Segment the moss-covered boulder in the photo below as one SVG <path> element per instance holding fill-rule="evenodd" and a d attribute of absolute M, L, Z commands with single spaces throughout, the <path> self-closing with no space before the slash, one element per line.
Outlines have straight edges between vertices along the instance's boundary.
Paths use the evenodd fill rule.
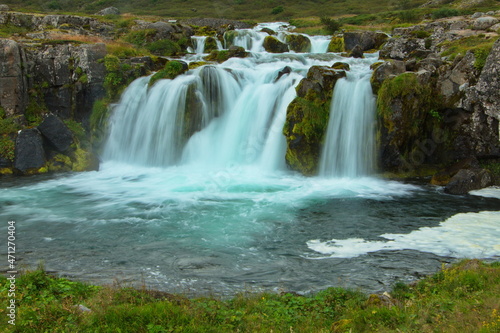
<path fill-rule="evenodd" d="M 247 57 L 249 53 L 245 51 L 246 50 L 242 47 L 236 46 L 232 46 L 227 50 L 222 50 L 218 51 L 216 50 L 212 51 L 209 55 L 204 58 L 204 60 L 209 61 L 214 61 L 220 63 L 227 61 L 229 58 L 234 57 L 238 57 L 242 58 Z"/>
<path fill-rule="evenodd" d="M 276 37 L 272 36 L 266 36 L 264 40 L 263 46 L 266 51 L 272 53 L 282 53 L 290 51 L 288 45 L 278 40 Z"/>
<path fill-rule="evenodd" d="M 287 35 L 285 40 L 288 45 L 290 50 L 299 53 L 306 53 L 311 51 L 311 42 L 309 38 L 303 35 L 297 34 L 289 34 L 291 35 Z"/>
<path fill-rule="evenodd" d="M 404 73 L 385 80 L 382 84 L 378 92 L 377 104 L 379 121 L 379 129 L 377 137 L 379 141 L 382 170 L 403 173 L 410 173 L 426 165 L 441 163 L 449 159 L 447 152 L 450 132 L 443 121 L 442 108 L 439 97 L 434 89 L 434 85 L 429 76 L 421 77 L 415 73 Z"/>
<path fill-rule="evenodd" d="M 344 41 L 343 37 L 335 36 L 333 36 L 329 44 L 327 51 L 335 53 L 344 52 Z"/>
<path fill-rule="evenodd" d="M 329 67 L 321 66 L 312 66 L 309 71 L 307 77 L 302 80 L 296 88 L 298 97 L 297 96 L 288 107 L 286 120 L 283 131 L 287 141 L 286 162 L 291 169 L 308 176 L 315 175 L 317 172 L 322 146 L 327 127 L 330 110 L 330 105 L 334 86 L 338 80 L 346 75 L 344 71 L 335 70 Z"/>
<path fill-rule="evenodd" d="M 205 53 L 209 53 L 214 50 L 218 50 L 217 41 L 218 40 L 214 37 L 207 37 L 205 41 L 205 46 L 204 51 Z"/>
<path fill-rule="evenodd" d="M 370 80 L 372 87 L 373 93 L 377 94 L 383 82 L 387 79 L 392 78 L 405 72 L 406 70 L 405 64 L 403 61 L 393 60 L 389 60 L 384 62 L 378 62 L 372 65 L 373 72 Z"/>
<path fill-rule="evenodd" d="M 173 60 L 168 62 L 163 69 L 154 74 L 151 78 L 149 82 L 149 86 L 154 85 L 158 80 L 165 79 L 173 79 L 180 75 L 184 73 L 189 69 L 188 64 L 182 61 Z"/>
<path fill-rule="evenodd" d="M 340 70 L 349 71 L 350 69 L 350 65 L 346 63 L 342 62 L 336 62 L 330 67 L 336 70 Z"/>

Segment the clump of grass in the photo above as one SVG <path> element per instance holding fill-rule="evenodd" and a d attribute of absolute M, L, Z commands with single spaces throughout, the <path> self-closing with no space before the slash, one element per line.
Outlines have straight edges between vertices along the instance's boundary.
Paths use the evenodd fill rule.
<path fill-rule="evenodd" d="M 483 35 L 479 35 L 477 36 L 473 36 L 453 41 L 447 41 L 440 44 L 439 45 L 442 51 L 440 55 L 448 57 L 452 61 L 459 56 L 464 56 L 468 51 L 472 51 L 476 58 L 474 65 L 476 69 L 481 70 L 484 66 L 487 57 L 490 52 L 492 47 L 496 40 L 496 38 L 489 38 Z"/>

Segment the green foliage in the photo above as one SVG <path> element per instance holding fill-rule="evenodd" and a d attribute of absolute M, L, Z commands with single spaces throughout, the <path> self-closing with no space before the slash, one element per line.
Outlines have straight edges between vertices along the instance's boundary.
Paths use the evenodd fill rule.
<path fill-rule="evenodd" d="M 19 27 L 12 24 L 0 24 L 0 38 L 6 38 L 11 37 L 11 36 L 16 34 L 20 35 L 24 35 L 30 31 L 27 28 L 23 27 Z"/>
<path fill-rule="evenodd" d="M 158 40 L 150 43 L 146 45 L 146 49 L 152 53 L 156 55 L 163 56 L 171 56 L 180 54 L 182 50 L 180 46 L 175 42 L 169 39 L 161 39 L 163 40 Z"/>
<path fill-rule="evenodd" d="M 411 35 L 417 38 L 421 38 L 421 39 L 425 38 L 430 37 L 431 34 L 429 32 L 422 30 L 416 30 L 418 31 L 413 31 L 412 30 Z"/>
<path fill-rule="evenodd" d="M 340 30 L 342 23 L 334 19 L 327 17 L 321 17 L 320 22 L 324 25 L 326 30 L 329 34 L 333 34 Z"/>
<path fill-rule="evenodd" d="M 420 15 L 419 14 L 416 10 L 404 10 L 406 11 L 401 11 L 398 16 L 399 16 L 400 21 L 406 23 L 415 23 L 420 21 L 421 19 Z"/>
<path fill-rule="evenodd" d="M 469 51 L 473 51 L 476 58 L 475 66 L 477 70 L 481 70 L 485 63 L 487 57 L 493 45 L 497 38 L 487 38 L 483 35 L 479 35 L 460 39 L 452 41 L 446 41 L 438 45 L 443 49 L 442 56 L 447 56 L 451 60 L 455 59 L 458 56 L 463 56 Z"/>
<path fill-rule="evenodd" d="M 473 50 L 475 58 L 474 66 L 478 71 L 482 71 L 486 63 L 486 60 L 490 52 L 492 47 L 488 45 L 480 48 L 477 48 Z"/>
<path fill-rule="evenodd" d="M 145 30 L 141 30 L 133 31 L 129 32 L 124 38 L 125 41 L 133 44 L 137 46 L 143 46 L 147 45 L 156 34 L 156 30 L 152 29 L 143 29 Z"/>
<path fill-rule="evenodd" d="M 276 6 L 278 7 L 274 7 L 271 11 L 272 16 L 273 15 L 276 15 L 282 13 L 284 11 L 284 7 L 282 6 Z"/>
<path fill-rule="evenodd" d="M 436 19 L 450 17 L 456 16 L 460 15 L 460 13 L 457 9 L 449 8 L 444 7 L 436 10 L 432 12 L 431 17 L 432 15 L 432 19 Z"/>
<path fill-rule="evenodd" d="M 15 155 L 14 151 L 15 149 L 15 143 L 11 138 L 6 135 L 2 135 L 0 138 L 0 156 L 12 162 L 14 161 Z"/>
<path fill-rule="evenodd" d="M 173 60 L 175 61 L 169 61 L 162 70 L 159 71 L 152 76 L 149 82 L 149 86 L 151 86 L 159 80 L 162 79 L 173 79 L 179 75 L 183 74 L 187 69 L 181 62 L 177 61 Z"/>
<path fill-rule="evenodd" d="M 25 113 L 24 113 L 26 121 L 28 124 L 28 126 L 33 127 L 38 125 L 42 122 L 43 118 L 42 115 L 47 112 L 48 112 L 47 108 L 45 105 L 38 102 L 37 99 L 32 96 L 28 105 L 26 108 Z"/>
<path fill-rule="evenodd" d="M 87 141 L 87 135 L 85 130 L 82 124 L 72 119 L 67 119 L 69 120 L 64 120 L 65 125 L 68 127 L 73 134 L 75 139 L 77 140 L 78 144 L 81 144 Z"/>

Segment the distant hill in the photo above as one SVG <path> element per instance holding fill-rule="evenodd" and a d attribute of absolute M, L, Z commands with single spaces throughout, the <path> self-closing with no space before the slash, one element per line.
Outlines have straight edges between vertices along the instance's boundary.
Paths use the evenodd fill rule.
<path fill-rule="evenodd" d="M 310 0 L 306 1 L 296 0 L 222 0 L 215 1 L 203 0 L 101 0 L 94 1 L 73 0 L 0 0 L 0 4 L 5 4 L 10 6 L 12 10 L 25 11 L 64 13 L 93 14 L 107 7 L 117 7 L 121 13 L 131 13 L 135 15 L 154 15 L 175 18 L 189 18 L 202 17 L 223 18 L 243 20 L 275 21 L 314 16 L 319 17 L 331 17 L 356 14 L 371 14 L 401 10 L 410 10 L 427 5 L 435 8 L 445 6 L 463 9 L 500 9 L 500 2 L 496 0 L 377 0 Z"/>

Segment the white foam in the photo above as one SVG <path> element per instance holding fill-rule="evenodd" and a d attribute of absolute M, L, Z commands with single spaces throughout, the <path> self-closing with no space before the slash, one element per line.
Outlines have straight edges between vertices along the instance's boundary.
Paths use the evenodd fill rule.
<path fill-rule="evenodd" d="M 494 186 L 486 188 L 485 188 L 478 190 L 470 191 L 469 194 L 473 195 L 500 199 L 500 187 Z"/>
<path fill-rule="evenodd" d="M 424 227 L 407 234 L 384 234 L 380 236 L 389 241 L 369 241 L 357 238 L 338 240 L 334 239 L 329 241 L 311 240 L 306 243 L 311 250 L 328 256 L 320 258 L 352 258 L 372 252 L 387 250 L 414 250 L 433 253 L 437 255 L 461 258 L 491 258 L 500 256 L 500 212 L 487 211 L 478 213 L 464 213 L 458 214 L 441 223 L 438 227 Z"/>

